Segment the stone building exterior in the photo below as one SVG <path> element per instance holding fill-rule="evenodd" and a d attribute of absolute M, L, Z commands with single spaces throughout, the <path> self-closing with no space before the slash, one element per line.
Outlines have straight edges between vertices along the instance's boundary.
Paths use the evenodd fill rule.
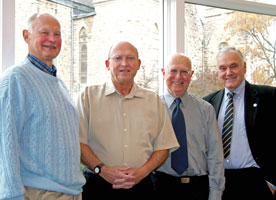
<path fill-rule="evenodd" d="M 81 30 L 86 31 L 87 43 L 87 84 L 96 84 L 102 82 L 108 74 L 104 61 L 108 58 L 108 52 L 112 44 L 117 41 L 124 40 L 130 41 L 138 48 L 139 56 L 142 61 L 141 68 L 138 72 L 136 81 L 140 85 L 151 89 L 157 91 L 158 87 L 158 77 L 156 69 L 158 70 L 159 50 L 159 36 L 158 32 L 159 14 L 159 2 L 154 0 L 142 0 L 138 1 L 134 0 L 117 0 L 113 1 L 94 1 L 93 6 L 95 7 L 96 13 L 93 17 L 89 17 L 75 20 L 75 35 L 74 39 L 75 43 L 74 65 L 77 66 L 78 61 L 80 61 L 80 40 Z M 86 84 L 80 81 L 79 77 L 76 76 L 74 80 L 78 88 Z M 75 67 L 74 75 L 80 74 L 80 68 Z M 149 84 L 147 78 L 153 81 Z"/>
<path fill-rule="evenodd" d="M 40 12 L 47 12 L 57 17 L 61 23 L 63 43 L 60 55 L 56 58 L 54 62 L 58 69 L 58 74 L 65 82 L 71 95 L 75 98 L 81 89 L 86 85 L 99 84 L 104 82 L 109 73 L 105 66 L 105 61 L 108 57 L 108 52 L 110 48 L 116 41 L 125 40 L 132 42 L 138 48 L 139 56 L 142 61 L 141 67 L 136 76 L 136 82 L 140 85 L 158 93 L 160 80 L 159 81 L 160 65 L 160 40 L 159 36 L 161 19 L 160 0 L 75 0 L 71 1 L 67 0 L 16 0 L 16 62 L 20 61 L 27 55 L 27 46 L 22 37 L 22 29 L 26 27 L 26 21 L 33 13 Z M 217 79 L 214 72 L 216 69 L 216 55 L 220 44 L 227 41 L 231 45 L 238 47 L 244 46 L 250 40 L 243 35 L 233 37 L 225 30 L 224 26 L 231 18 L 233 11 L 185 4 L 185 54 L 189 56 L 192 60 L 193 68 L 195 71 L 190 89 L 191 92 L 198 96 L 202 96 L 214 90 L 218 89 L 217 80 L 210 80 L 213 82 L 205 82 L 204 74 L 209 73 L 210 79 Z M 247 78 L 250 80 L 250 69 L 248 68 Z M 209 85 L 213 86 L 206 89 Z"/>
<path fill-rule="evenodd" d="M 26 26 L 27 20 L 33 13 L 40 12 L 46 12 L 54 15 L 60 21 L 62 29 L 62 37 L 63 41 L 60 55 L 55 59 L 54 63 L 58 69 L 58 74 L 65 82 L 72 96 L 75 98 L 83 86 L 93 84 L 99 84 L 104 82 L 109 73 L 105 66 L 105 61 L 108 57 L 108 52 L 112 44 L 117 41 L 124 40 L 130 41 L 138 48 L 139 56 L 142 61 L 141 67 L 136 77 L 136 82 L 140 85 L 157 92 L 158 88 L 159 58 L 159 32 L 160 8 L 158 0 L 103 0 L 91 1 L 78 1 L 94 8 L 95 12 L 77 15 L 73 15 L 71 5 L 64 5 L 51 0 L 16 0 L 16 62 L 22 61 L 27 53 L 27 46 L 22 37 L 22 31 Z"/>
<path fill-rule="evenodd" d="M 70 87 L 70 72 L 71 52 L 72 48 L 71 41 L 71 21 L 70 23 L 71 10 L 70 8 L 46 1 L 47 0 L 26 0 L 22 1 L 18 0 L 16 2 L 16 18 L 15 23 L 16 29 L 15 33 L 16 33 L 15 59 L 15 63 L 19 62 L 25 58 L 28 52 L 27 45 L 23 39 L 22 30 L 27 28 L 27 21 L 29 17 L 35 13 L 39 12 L 43 13 L 45 12 L 49 13 L 53 15 L 59 19 L 61 25 L 62 37 L 62 47 L 59 56 L 54 60 L 54 64 L 56 65 L 58 70 L 58 74 L 65 82 L 69 90 Z"/>

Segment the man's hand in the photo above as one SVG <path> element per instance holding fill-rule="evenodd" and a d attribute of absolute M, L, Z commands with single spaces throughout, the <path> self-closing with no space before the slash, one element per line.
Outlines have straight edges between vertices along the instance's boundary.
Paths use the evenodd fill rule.
<path fill-rule="evenodd" d="M 133 186 L 132 179 L 133 181 L 133 177 L 130 176 L 128 172 L 130 169 L 130 167 L 117 167 L 119 166 L 113 167 L 107 166 L 103 166 L 101 170 L 100 176 L 106 180 L 108 182 L 112 184 L 114 189 L 124 188 L 127 189 L 132 187 Z M 114 186 L 115 185 L 117 186 Z"/>
<path fill-rule="evenodd" d="M 131 188 L 137 184 L 148 175 L 142 168 L 130 168 L 128 169 L 122 169 L 121 172 L 123 172 L 125 174 L 124 179 L 117 179 L 114 181 L 113 188 L 116 189 L 127 189 Z"/>

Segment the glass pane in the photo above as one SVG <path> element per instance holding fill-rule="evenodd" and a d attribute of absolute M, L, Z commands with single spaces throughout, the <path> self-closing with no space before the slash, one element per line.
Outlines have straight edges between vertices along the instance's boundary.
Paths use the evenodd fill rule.
<path fill-rule="evenodd" d="M 60 3 L 55 3 L 49 0 L 15 0 L 16 4 L 16 62 L 20 62 L 27 54 L 28 48 L 22 37 L 22 31 L 25 27 L 27 19 L 35 12 L 47 12 L 53 15 L 59 19 L 61 26 L 63 43 L 61 51 L 55 62 L 57 69 L 57 73 L 65 82 L 73 97 L 78 94 L 80 87 L 80 78 L 80 71 L 81 59 L 80 44 L 87 44 L 87 84 L 100 84 L 104 82 L 109 72 L 105 66 L 105 61 L 108 56 L 108 52 L 110 48 L 116 41 L 123 40 L 131 41 L 138 49 L 140 58 L 142 61 L 142 65 L 136 76 L 136 82 L 140 85 L 158 92 L 159 83 L 158 78 L 160 64 L 159 63 L 159 32 L 160 10 L 159 1 L 140 0 L 122 1 L 105 0 L 85 1 L 95 9 L 95 14 L 81 13 L 74 17 L 72 25 L 71 10 L 70 3 L 66 1 L 57 1 Z M 73 0 L 80 3 L 85 2 L 80 0 Z"/>
<path fill-rule="evenodd" d="M 86 84 L 87 82 L 87 75 L 86 74 L 84 75 L 80 74 L 80 84 Z"/>
<path fill-rule="evenodd" d="M 215 8 L 204 6 L 185 4 L 185 18 L 186 22 L 185 37 L 185 52 L 192 60 L 195 72 L 192 83 L 191 82 L 190 92 L 198 96 L 203 96 L 223 87 L 223 86 L 219 81 L 216 74 L 216 55 L 220 47 L 226 45 L 238 47 L 243 52 L 247 66 L 246 78 L 249 82 L 257 84 L 273 85 L 276 86 L 276 65 L 275 61 L 276 51 L 276 40 L 275 36 L 276 26 L 276 17 L 267 16 L 229 10 Z"/>
<path fill-rule="evenodd" d="M 81 73 L 83 74 L 87 74 L 87 63 L 86 62 L 82 62 L 81 65 Z"/>

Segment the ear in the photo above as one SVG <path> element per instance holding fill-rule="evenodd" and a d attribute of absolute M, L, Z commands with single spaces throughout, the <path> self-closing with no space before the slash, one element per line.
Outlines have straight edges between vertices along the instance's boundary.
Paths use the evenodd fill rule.
<path fill-rule="evenodd" d="M 245 74 L 247 69 L 246 68 L 247 65 L 245 61 L 244 62 L 243 66 L 244 70 L 244 74 Z"/>
<path fill-rule="evenodd" d="M 105 63 L 107 70 L 110 70 L 109 64 L 109 60 L 105 60 Z"/>
<path fill-rule="evenodd" d="M 161 71 L 163 75 L 164 78 L 165 76 L 165 68 L 161 68 Z"/>
<path fill-rule="evenodd" d="M 29 41 L 29 31 L 27 30 L 23 30 L 23 37 L 26 43 L 30 42 Z"/>
<path fill-rule="evenodd" d="M 141 61 L 142 60 L 138 59 L 138 69 L 136 70 L 139 70 L 141 65 Z"/>

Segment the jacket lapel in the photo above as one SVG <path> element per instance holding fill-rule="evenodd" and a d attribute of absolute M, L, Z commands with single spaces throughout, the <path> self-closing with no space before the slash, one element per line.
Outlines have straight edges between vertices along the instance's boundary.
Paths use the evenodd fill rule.
<path fill-rule="evenodd" d="M 219 91 L 217 95 L 215 95 L 211 101 L 212 101 L 211 103 L 213 106 L 216 112 L 216 117 L 218 118 L 219 113 L 221 105 L 223 99 L 224 93 L 225 90 L 223 89 Z"/>
<path fill-rule="evenodd" d="M 251 132 L 249 131 L 255 128 L 254 127 L 254 126 L 259 103 L 258 91 L 250 84 L 246 81 L 245 90 L 245 100 L 244 98 L 245 104 L 245 121 L 247 133 Z"/>

